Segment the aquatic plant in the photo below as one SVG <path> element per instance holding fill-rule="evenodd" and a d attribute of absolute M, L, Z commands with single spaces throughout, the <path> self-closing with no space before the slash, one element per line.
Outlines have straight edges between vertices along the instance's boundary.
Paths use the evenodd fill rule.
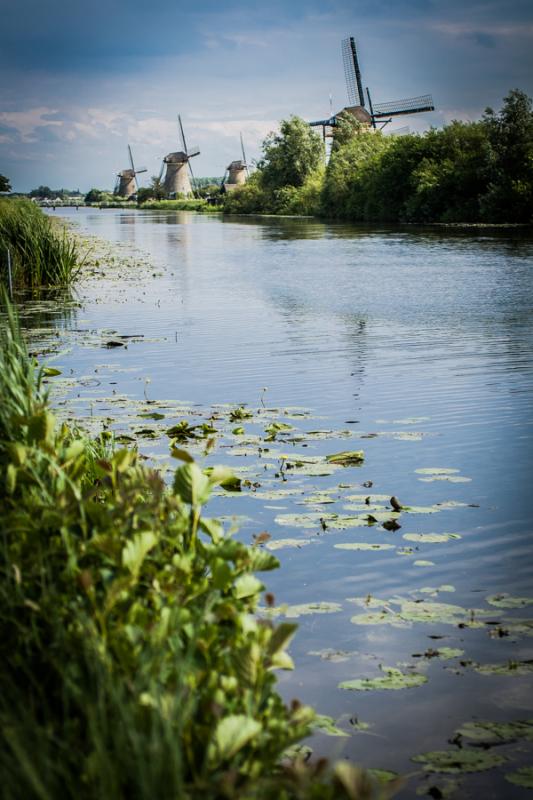
<path fill-rule="evenodd" d="M 275 669 L 293 667 L 286 649 L 296 626 L 257 617 L 257 604 L 264 584 L 252 573 L 276 568 L 278 560 L 258 546 L 247 546 L 229 537 L 218 522 L 201 514 L 213 486 L 228 482 L 227 469 L 202 470 L 187 454 L 175 450 L 186 461 L 176 469 L 172 488 L 167 487 L 156 472 L 140 463 L 135 450 L 120 449 L 104 434 L 93 441 L 66 424 L 56 425 L 43 384 L 43 373 L 27 354 L 12 310 L 7 303 L 7 324 L 0 336 L 0 513 L 3 521 L 0 554 L 0 660 L 0 776 L 4 798 L 179 798 L 348 798 L 353 799 L 383 796 L 374 779 L 348 762 L 305 764 L 302 758 L 283 754 L 309 732 L 315 712 L 295 701 L 287 708 L 276 691 Z"/>
<path fill-rule="evenodd" d="M 28 288 L 68 286 L 74 281 L 83 263 L 76 243 L 65 230 L 61 230 L 56 222 L 45 215 L 40 208 L 30 201 L 16 199 L 1 199 L 0 204 L 0 279 L 7 284 L 7 251 L 10 255 L 13 283 L 15 287 Z"/>

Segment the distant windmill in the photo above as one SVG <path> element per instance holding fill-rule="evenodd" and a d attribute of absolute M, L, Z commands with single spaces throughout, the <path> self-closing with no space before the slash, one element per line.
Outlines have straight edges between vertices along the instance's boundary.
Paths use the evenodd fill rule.
<path fill-rule="evenodd" d="M 135 194 L 139 187 L 138 186 L 137 175 L 148 170 L 145 168 L 135 169 L 131 148 L 128 143 L 128 149 L 129 159 L 131 167 L 117 173 L 117 179 L 114 193 L 118 196 L 128 198 Z"/>
<path fill-rule="evenodd" d="M 224 177 L 223 183 L 224 191 L 231 191 L 245 184 L 249 174 L 249 170 L 246 157 L 242 134 L 241 132 L 240 137 L 242 159 L 233 161 L 229 165 L 226 169 L 228 177 Z"/>
<path fill-rule="evenodd" d="M 373 104 L 368 86 L 366 90 L 366 99 L 368 103 L 368 110 L 365 104 L 365 96 L 354 37 L 349 37 L 342 41 L 342 53 L 349 105 L 336 114 L 332 114 L 329 119 L 315 121 L 310 123 L 311 126 L 322 127 L 324 140 L 327 136 L 332 136 L 332 130 L 337 124 L 337 118 L 341 112 L 346 112 L 350 114 L 363 124 L 376 128 L 379 120 L 382 128 L 391 121 L 393 116 L 407 115 L 435 110 L 431 94 L 395 101 Z"/>
<path fill-rule="evenodd" d="M 193 194 L 194 177 L 190 161 L 193 157 L 199 155 L 200 151 L 198 147 L 190 149 L 187 148 L 183 127 L 180 115 L 178 115 L 178 121 L 179 125 L 181 150 L 170 153 L 164 157 L 162 164 L 159 178 L 161 179 L 166 165 L 166 170 L 163 187 L 167 195 L 172 196 L 182 195 L 186 197 Z"/>

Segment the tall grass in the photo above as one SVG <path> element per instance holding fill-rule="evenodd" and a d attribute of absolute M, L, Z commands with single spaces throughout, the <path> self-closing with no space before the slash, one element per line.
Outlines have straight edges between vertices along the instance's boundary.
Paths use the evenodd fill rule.
<path fill-rule="evenodd" d="M 0 199 L 0 260 L 2 279 L 6 283 L 7 257 L 7 250 L 10 254 L 14 286 L 21 288 L 30 288 L 68 286 L 74 281 L 83 263 L 76 244 L 66 231 L 59 229 L 56 222 L 47 217 L 35 204 L 28 200 Z"/>
<path fill-rule="evenodd" d="M 382 796 L 367 774 L 345 762 L 326 769 L 325 763 L 282 765 L 284 750 L 307 734 L 315 712 L 296 703 L 286 708 L 277 692 L 274 669 L 292 667 L 286 648 L 296 626 L 274 623 L 264 614 L 258 619 L 258 600 L 264 586 L 252 573 L 275 568 L 278 563 L 270 552 L 232 540 L 217 522 L 202 515 L 212 487 L 228 480 L 227 470 L 202 471 L 189 457 L 176 450 L 185 463 L 176 470 L 172 488 L 166 487 L 158 474 L 138 461 L 136 451 L 116 449 L 105 437 L 93 441 L 66 424 L 58 425 L 51 413 L 39 370 L 28 355 L 14 315 L 4 295 L 8 322 L 0 331 L 0 745 L 0 783 L 5 800 L 259 800 L 355 800 Z"/>

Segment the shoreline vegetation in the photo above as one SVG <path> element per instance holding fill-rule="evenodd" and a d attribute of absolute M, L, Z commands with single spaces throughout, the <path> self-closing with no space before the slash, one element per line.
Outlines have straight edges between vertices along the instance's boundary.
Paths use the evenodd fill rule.
<path fill-rule="evenodd" d="M 322 139 L 297 116 L 282 122 L 279 134 L 271 134 L 263 143 L 263 156 L 246 185 L 224 198 L 225 213 L 310 215 L 324 219 L 358 223 L 417 224 L 531 224 L 533 220 L 533 105 L 530 97 L 518 90 L 511 90 L 498 113 L 488 108 L 480 121 L 472 122 L 453 122 L 441 129 L 432 129 L 426 133 L 390 136 L 361 125 L 348 113 L 341 114 L 333 133 L 330 158 L 324 167 Z"/>

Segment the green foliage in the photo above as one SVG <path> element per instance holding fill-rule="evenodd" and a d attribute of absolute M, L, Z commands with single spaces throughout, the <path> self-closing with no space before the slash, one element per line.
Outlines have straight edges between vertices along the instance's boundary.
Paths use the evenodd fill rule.
<path fill-rule="evenodd" d="M 502 110 L 497 114 L 488 109 L 482 121 L 471 123 L 454 122 L 440 130 L 431 130 L 423 135 L 388 137 L 356 125 L 351 120 L 343 119 L 335 132 L 331 158 L 327 168 L 322 199 L 322 213 L 326 216 L 359 221 L 416 222 L 496 222 L 527 223 L 533 221 L 533 114 L 531 100 L 522 92 L 514 89 L 505 100 Z"/>
<path fill-rule="evenodd" d="M 0 175 L 0 192 L 10 192 L 12 188 L 11 185 L 10 180 L 5 176 L 1 174 Z"/>
<path fill-rule="evenodd" d="M 75 278 L 82 264 L 76 244 L 67 235 L 65 231 L 60 229 L 55 222 L 45 215 L 36 204 L 28 200 L 2 199 L 0 203 L 0 251 L 3 262 L 5 250 L 10 250 L 14 284 L 23 287 L 35 288 L 45 286 L 53 287 L 69 285 Z"/>
<path fill-rule="evenodd" d="M 190 459 L 176 471 L 172 488 L 166 487 L 157 472 L 141 464 L 135 451 L 117 449 L 103 436 L 93 442 L 67 424 L 57 425 L 49 408 L 40 373 L 25 351 L 13 314 L 8 305 L 8 321 L 0 338 L 0 512 L 2 519 L 2 546 L 0 550 L 0 659 L 0 774 L 4 798 L 148 799 L 155 798 L 290 800 L 377 797 L 375 782 L 359 769 L 342 762 L 327 772 L 324 764 L 280 766 L 284 750 L 307 733 L 315 714 L 297 703 L 287 708 L 275 690 L 274 669 L 293 666 L 285 650 L 295 627 L 256 618 L 262 582 L 252 574 L 278 566 L 271 553 L 232 540 L 217 521 L 201 516 L 212 487 L 228 481 L 227 469 L 204 471 Z"/>
<path fill-rule="evenodd" d="M 263 157 L 257 166 L 261 173 L 263 186 L 270 190 L 280 189 L 288 186 L 297 187 L 302 186 L 307 178 L 322 164 L 324 157 L 324 147 L 320 137 L 305 121 L 293 115 L 289 120 L 282 120 L 279 133 L 270 133 L 263 143 Z"/>
<path fill-rule="evenodd" d="M 166 196 L 162 180 L 157 176 L 152 176 L 149 187 L 143 187 L 139 189 L 136 194 L 138 204 L 142 204 L 148 200 L 163 200 Z"/>
<path fill-rule="evenodd" d="M 106 193 L 102 190 L 97 189 L 92 187 L 87 193 L 84 198 L 85 203 L 97 203 L 103 201 Z"/>

